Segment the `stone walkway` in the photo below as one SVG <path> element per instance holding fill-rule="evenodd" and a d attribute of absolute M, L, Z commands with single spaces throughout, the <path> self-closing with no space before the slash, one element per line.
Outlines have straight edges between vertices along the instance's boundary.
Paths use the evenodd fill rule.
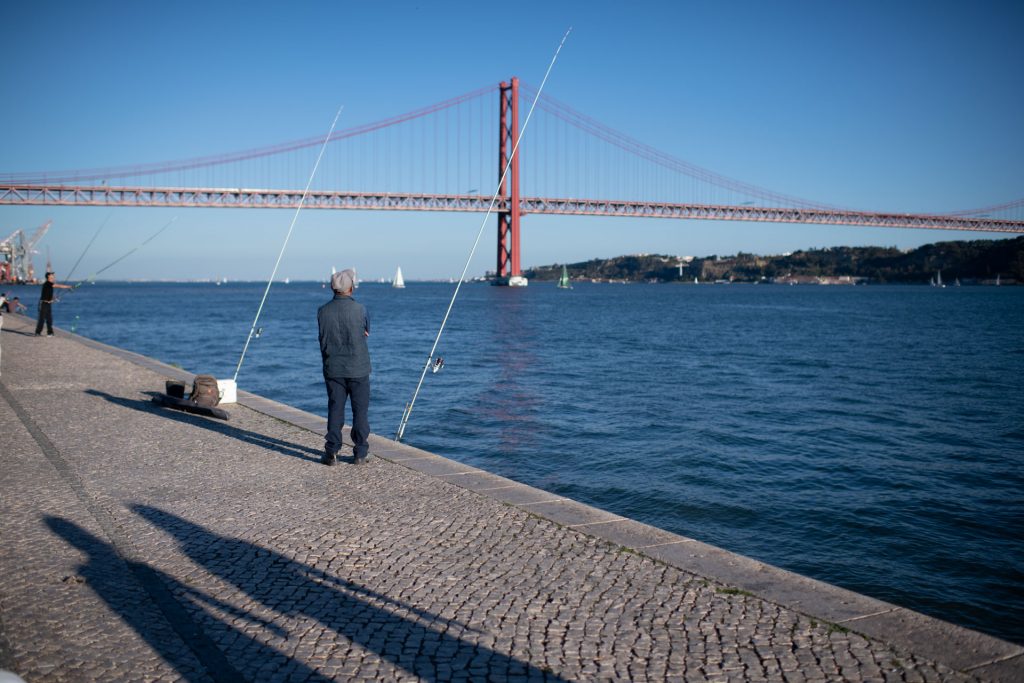
<path fill-rule="evenodd" d="M 228 423 L 159 408 L 149 400 L 166 379 L 191 377 L 180 370 L 62 332 L 53 338 L 35 338 L 27 318 L 7 315 L 3 329 L 0 395 L 0 665 L 30 681 L 206 681 L 445 680 L 498 681 L 899 681 L 1024 680 L 1024 648 L 826 585 L 383 439 L 374 437 L 366 466 L 318 464 L 325 420 L 241 391 Z"/>

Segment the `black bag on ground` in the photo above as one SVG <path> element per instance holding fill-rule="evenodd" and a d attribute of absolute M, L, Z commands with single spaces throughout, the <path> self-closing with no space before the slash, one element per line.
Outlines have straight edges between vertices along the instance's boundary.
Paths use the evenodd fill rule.
<path fill-rule="evenodd" d="M 195 375 L 190 401 L 200 406 L 211 407 L 218 405 L 220 399 L 219 390 L 216 379 L 210 375 Z"/>
<path fill-rule="evenodd" d="M 173 398 L 184 399 L 185 395 L 186 384 L 184 382 L 173 380 L 165 380 L 165 393 Z"/>

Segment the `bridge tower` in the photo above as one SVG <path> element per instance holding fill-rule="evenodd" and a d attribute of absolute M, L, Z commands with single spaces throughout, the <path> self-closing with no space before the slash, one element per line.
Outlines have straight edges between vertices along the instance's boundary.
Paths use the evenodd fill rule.
<path fill-rule="evenodd" d="M 493 284 L 509 286 L 527 286 L 527 279 L 521 275 L 520 264 L 520 202 L 519 179 L 519 150 L 513 155 L 519 133 L 519 79 L 513 76 L 511 83 L 501 82 L 500 87 L 499 164 L 498 174 L 500 180 L 511 157 L 511 164 L 507 175 L 500 184 L 498 196 L 509 208 L 498 212 L 497 268 Z"/>

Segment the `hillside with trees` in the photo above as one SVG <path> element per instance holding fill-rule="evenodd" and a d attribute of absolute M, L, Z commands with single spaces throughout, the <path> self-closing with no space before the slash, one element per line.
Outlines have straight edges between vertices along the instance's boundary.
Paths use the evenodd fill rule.
<path fill-rule="evenodd" d="M 940 242 L 905 251 L 892 247 L 836 247 L 765 256 L 743 253 L 727 256 L 716 255 L 682 260 L 674 255 L 640 254 L 565 264 L 571 279 L 601 281 L 646 281 L 669 282 L 716 281 L 780 283 L 847 282 L 927 284 L 941 274 L 942 281 L 949 283 L 959 280 L 963 284 L 1018 284 L 1024 284 L 1024 235 L 1013 239 Z M 533 280 L 557 280 L 561 274 L 563 263 L 524 270 L 524 275 Z"/>

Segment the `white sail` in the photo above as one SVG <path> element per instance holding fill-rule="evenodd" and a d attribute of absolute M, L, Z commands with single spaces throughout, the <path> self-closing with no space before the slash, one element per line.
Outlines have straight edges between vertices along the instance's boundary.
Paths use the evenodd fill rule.
<path fill-rule="evenodd" d="M 401 268 L 398 266 L 392 285 L 393 288 L 404 288 L 405 286 L 404 280 L 402 274 Z"/>
<path fill-rule="evenodd" d="M 564 264 L 561 276 L 557 285 L 558 288 L 572 289 L 571 282 L 567 272 L 567 268 Z"/>

